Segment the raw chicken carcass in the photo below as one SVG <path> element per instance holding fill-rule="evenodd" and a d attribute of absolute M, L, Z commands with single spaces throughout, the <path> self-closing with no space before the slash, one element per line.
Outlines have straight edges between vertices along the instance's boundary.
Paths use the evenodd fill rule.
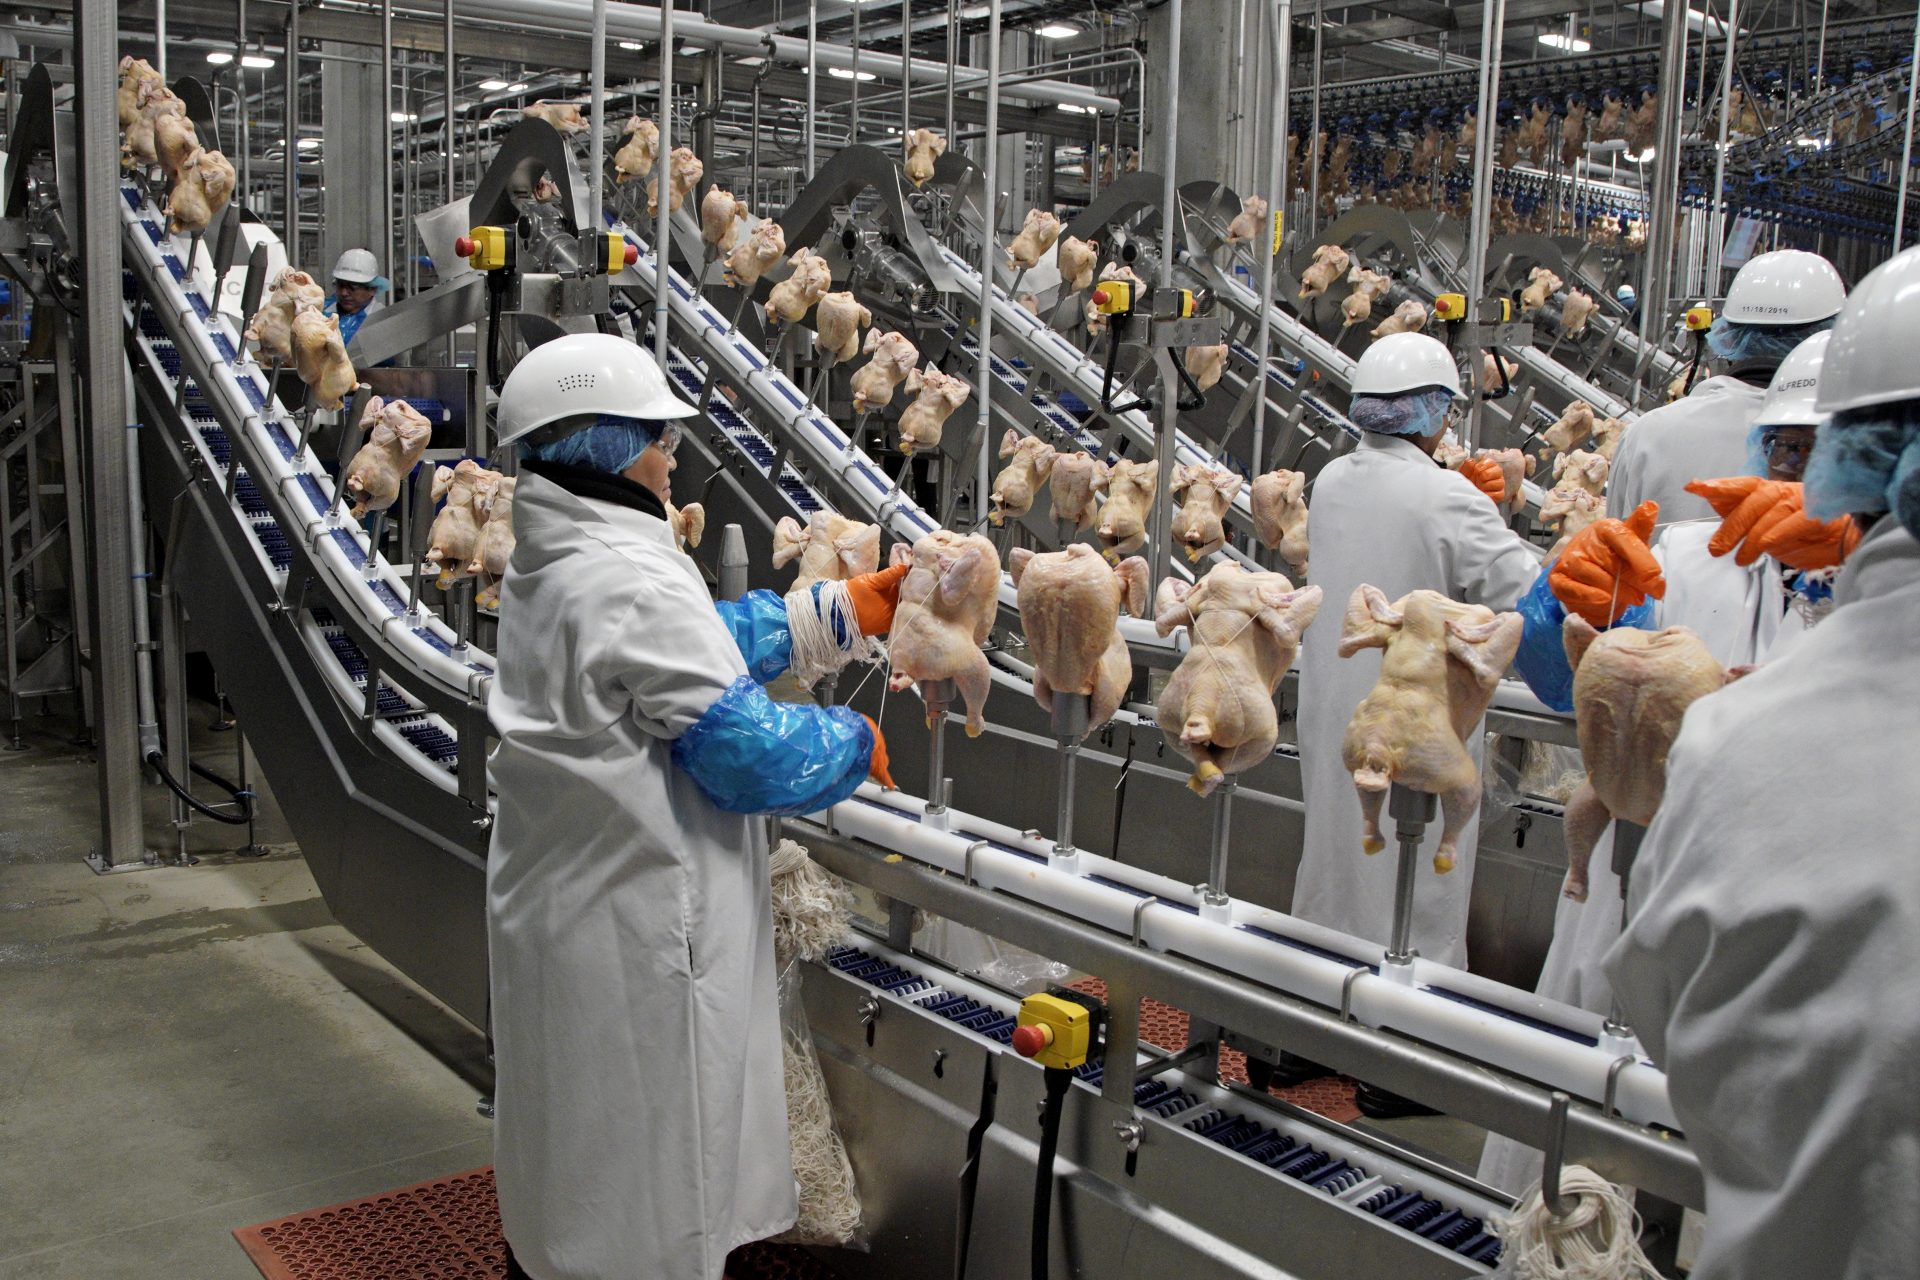
<path fill-rule="evenodd" d="M 624 129 L 624 142 L 614 155 L 615 177 L 616 183 L 622 184 L 651 173 L 658 155 L 659 141 L 659 127 L 651 120 L 634 116 L 629 118 Z"/>
<path fill-rule="evenodd" d="M 798 572 L 790 591 L 808 588 L 821 581 L 842 581 L 877 570 L 879 561 L 880 526 L 854 521 L 832 512 L 815 512 L 805 527 L 791 517 L 781 517 L 773 534 L 772 564 L 777 568 L 797 560 Z"/>
<path fill-rule="evenodd" d="M 895 388 L 919 363 L 919 350 L 903 333 L 872 328 L 868 330 L 863 350 L 874 358 L 852 374 L 853 407 L 858 414 L 882 408 L 891 402 Z"/>
<path fill-rule="evenodd" d="M 1163 638 L 1182 625 L 1188 628 L 1192 646 L 1170 678 L 1157 701 L 1157 719 L 1171 746 L 1196 766 L 1188 786 L 1202 796 L 1210 794 L 1226 775 L 1242 772 L 1271 757 L 1277 740 L 1278 720 L 1272 697 L 1297 652 L 1303 632 L 1317 614 L 1323 592 L 1315 585 L 1296 590 L 1283 574 L 1245 570 L 1237 563 L 1222 563 L 1193 587 L 1177 579 L 1166 579 L 1156 602 L 1156 630 Z"/>
<path fill-rule="evenodd" d="M 1529 271 L 1529 283 L 1521 292 L 1521 314 L 1528 314 L 1540 308 L 1555 291 L 1562 287 L 1563 280 L 1548 268 L 1536 266 Z"/>
<path fill-rule="evenodd" d="M 1530 116 L 1519 130 L 1519 147 L 1530 159 L 1535 167 L 1544 167 L 1548 130 L 1551 120 L 1551 104 L 1542 97 L 1533 103 Z"/>
<path fill-rule="evenodd" d="M 1243 198 L 1240 213 L 1231 220 L 1226 230 L 1226 243 L 1230 246 L 1252 243 L 1266 228 L 1270 205 L 1266 199 L 1257 195 L 1251 195 Z"/>
<path fill-rule="evenodd" d="M 192 234 L 204 232 L 213 220 L 228 204 L 235 185 L 234 167 L 221 152 L 196 148 L 186 159 L 169 192 L 167 209 L 170 229 L 175 232 Z"/>
<path fill-rule="evenodd" d="M 1469 452 L 1449 430 L 1436 448 L 1433 456 L 1436 463 L 1448 470 L 1459 470 L 1461 464 L 1471 456 Z"/>
<path fill-rule="evenodd" d="M 1226 537 L 1222 519 L 1240 491 L 1242 481 L 1238 474 L 1225 468 L 1211 468 L 1176 464 L 1171 483 L 1172 495 L 1182 502 L 1171 521 L 1171 535 L 1176 545 L 1184 549 L 1190 563 L 1196 563 L 1204 556 L 1222 549 Z"/>
<path fill-rule="evenodd" d="M 1098 247 L 1095 242 L 1064 235 L 1057 241 L 1056 264 L 1064 287 L 1072 293 L 1091 285 L 1098 256 Z"/>
<path fill-rule="evenodd" d="M 1147 518 L 1152 508 L 1159 475 L 1158 460 L 1149 459 L 1138 462 L 1120 460 L 1110 465 L 1107 474 L 1107 501 L 1101 509 L 1096 534 L 1109 560 L 1117 561 L 1119 557 L 1139 549 L 1145 543 Z"/>
<path fill-rule="evenodd" d="M 1522 481 L 1534 473 L 1537 463 L 1533 457 L 1516 448 L 1502 449 L 1482 449 L 1475 455 L 1479 460 L 1495 462 L 1500 468 L 1506 489 L 1506 506 L 1509 514 L 1519 514 L 1524 508 L 1526 500 Z"/>
<path fill-rule="evenodd" d="M 1625 110 L 1625 100 L 1617 90 L 1607 90 L 1604 94 L 1600 114 L 1591 131 L 1591 137 L 1596 142 L 1605 142 L 1620 138 Z"/>
<path fill-rule="evenodd" d="M 1608 417 L 1598 420 L 1594 428 L 1594 451 L 1611 463 L 1630 423 L 1621 419 Z"/>
<path fill-rule="evenodd" d="M 1026 270 L 1037 266 L 1044 253 L 1055 244 L 1061 229 L 1061 222 L 1053 213 L 1036 208 L 1026 214 L 1021 232 L 1010 243 L 1008 250 L 1011 268 Z"/>
<path fill-rule="evenodd" d="M 317 309 L 324 304 L 325 293 L 321 286 L 307 273 L 288 266 L 281 271 L 244 333 L 245 338 L 258 343 L 262 351 L 284 362 L 293 359 L 291 344 L 293 318 L 303 303 Z"/>
<path fill-rule="evenodd" d="M 1200 392 L 1204 393 L 1218 384 L 1226 368 L 1228 353 L 1227 343 L 1186 348 L 1183 357 L 1183 365 L 1188 375 L 1193 378 Z"/>
<path fill-rule="evenodd" d="M 1039 554 L 1022 547 L 1011 552 L 1010 563 L 1024 633 L 1034 664 L 1033 697 L 1044 710 L 1052 711 L 1054 693 L 1091 697 L 1084 737 L 1110 720 L 1122 701 L 1131 680 L 1133 663 L 1116 623 L 1122 607 L 1137 618 L 1146 615 L 1149 569 L 1144 559 L 1131 556 L 1112 567 L 1085 543 L 1075 543 L 1059 552 Z"/>
<path fill-rule="evenodd" d="M 144 59 L 137 59 L 127 55 L 120 60 L 117 93 L 118 124 L 124 130 L 139 118 L 141 103 L 139 93 L 141 85 L 150 84 L 164 89 L 164 81 L 157 71 Z"/>
<path fill-rule="evenodd" d="M 1573 672 L 1573 699 L 1579 742 L 1587 777 L 1566 806 L 1565 829 L 1569 867 L 1562 893 L 1578 902 L 1586 900 L 1588 867 L 1594 846 L 1611 819 L 1650 824 L 1663 798 L 1667 757 L 1688 706 L 1725 685 L 1729 675 L 1694 632 L 1682 626 L 1654 632 L 1625 626 L 1601 633 L 1576 614 L 1569 614 L 1563 629 L 1563 641 Z"/>
<path fill-rule="evenodd" d="M 1371 646 L 1385 649 L 1379 680 L 1355 711 L 1343 741 L 1343 764 L 1353 775 L 1363 814 L 1363 849 L 1370 854 L 1385 848 L 1379 817 L 1390 786 L 1394 783 L 1439 796 L 1445 817 L 1433 868 L 1443 874 L 1453 868 L 1460 833 L 1479 805 L 1482 779 L 1464 743 L 1483 717 L 1500 678 L 1516 654 L 1524 625 L 1518 613 L 1497 614 L 1483 606 L 1462 604 L 1434 591 L 1416 590 L 1389 604 L 1380 589 L 1363 583 L 1350 599 L 1338 648 L 1343 659 Z"/>
<path fill-rule="evenodd" d="M 549 176 L 543 175 L 536 180 L 529 196 L 534 202 L 544 204 L 557 204 L 560 198 L 560 190 Z"/>
<path fill-rule="evenodd" d="M 1258 476 L 1251 485 L 1250 505 L 1256 533 L 1262 544 L 1271 550 L 1278 550 L 1292 568 L 1296 576 L 1305 577 L 1308 566 L 1308 509 L 1304 498 L 1305 472 L 1280 469 Z"/>
<path fill-rule="evenodd" d="M 444 591 L 455 579 L 467 576 L 477 545 L 484 518 L 475 508 L 474 499 L 484 478 L 501 478 L 472 459 L 465 459 L 452 468 L 441 466 L 436 469 L 432 489 L 433 499 L 445 500 L 430 529 L 425 559 L 437 572 L 436 585 Z"/>
<path fill-rule="evenodd" d="M 1408 299 L 1397 306 L 1392 314 L 1375 326 L 1370 332 L 1371 337 L 1377 339 L 1394 334 L 1422 331 L 1428 319 L 1428 311 L 1424 304 L 1414 299 Z"/>
<path fill-rule="evenodd" d="M 947 141 L 943 135 L 932 129 L 920 128 L 909 131 L 903 138 L 905 153 L 905 173 L 912 185 L 918 188 L 933 176 L 936 160 L 947 150 Z"/>
<path fill-rule="evenodd" d="M 700 210 L 703 240 L 719 253 L 724 253 L 732 246 L 738 222 L 748 214 L 748 206 L 731 193 L 716 186 L 710 188 L 701 201 Z"/>
<path fill-rule="evenodd" d="M 518 480 L 513 477 L 497 477 L 482 481 L 476 488 L 475 507 L 486 517 L 468 571 L 481 580 L 474 602 L 481 607 L 494 608 L 499 604 L 501 582 L 505 575 L 516 541 L 512 523 L 513 494 Z"/>
<path fill-rule="evenodd" d="M 677 211 L 704 173 L 704 163 L 687 147 L 675 147 L 671 153 L 668 166 L 669 176 L 668 206 L 670 211 Z M 648 181 L 648 211 L 650 216 L 658 216 L 658 173 Z"/>
<path fill-rule="evenodd" d="M 1560 157 L 1563 167 L 1570 171 L 1582 153 L 1586 141 L 1588 108 L 1584 98 L 1570 97 L 1567 101 L 1561 129 L 1561 148 Z"/>
<path fill-rule="evenodd" d="M 677 508 L 670 503 L 665 504 L 669 526 L 677 548 L 684 550 L 698 547 L 703 537 L 706 520 L 703 504 L 695 502 Z"/>
<path fill-rule="evenodd" d="M 1595 414 L 1590 404 L 1581 400 L 1574 400 L 1557 421 L 1545 431 L 1543 438 L 1550 447 L 1559 452 L 1568 452 L 1582 445 L 1592 436 L 1595 426 Z"/>
<path fill-rule="evenodd" d="M 404 483 L 425 452 L 433 430 L 429 421 L 404 400 L 385 400 L 376 395 L 368 401 L 364 420 L 371 424 L 367 438 L 347 467 L 344 495 L 353 503 L 351 515 L 357 519 L 371 512 L 386 510 L 398 497 Z M 471 499 L 478 514 L 488 515 L 491 492 L 486 477 L 495 473 L 486 472 L 474 478 L 475 492 Z"/>
<path fill-rule="evenodd" d="M 154 153 L 163 172 L 170 180 L 176 179 L 190 156 L 201 148 L 194 124 L 186 116 L 177 98 L 174 103 L 179 109 L 156 114 L 154 121 Z"/>
<path fill-rule="evenodd" d="M 1569 539 L 1604 515 L 1605 500 L 1576 485 L 1556 486 L 1543 499 L 1540 509 L 1541 523 L 1555 530 L 1560 536 L 1549 553 L 1549 558 L 1557 556 Z"/>
<path fill-rule="evenodd" d="M 1016 300 L 1021 307 L 1037 318 L 1040 312 L 1040 301 L 1037 295 L 1031 292 L 1022 292 Z"/>
<path fill-rule="evenodd" d="M 1351 257 L 1343 247 L 1329 244 L 1316 247 L 1313 256 L 1313 263 L 1303 272 L 1298 297 L 1302 299 L 1320 296 L 1350 268 Z"/>
<path fill-rule="evenodd" d="M 924 371 L 910 372 L 905 381 L 905 392 L 916 397 L 903 411 L 899 420 L 899 451 L 906 456 L 937 449 L 941 439 L 945 421 L 971 395 L 971 385 L 960 377 L 943 374 L 930 363 Z"/>
<path fill-rule="evenodd" d="M 765 309 L 769 321 L 797 322 L 828 293 L 832 283 L 831 269 L 825 259 L 806 248 L 801 248 L 790 258 L 791 271 L 787 278 L 773 285 Z"/>
<path fill-rule="evenodd" d="M 1642 91 L 1640 103 L 1631 113 L 1624 130 L 1627 151 L 1633 155 L 1643 155 L 1652 144 L 1658 115 L 1658 93 L 1649 87 Z"/>
<path fill-rule="evenodd" d="M 1556 487 L 1567 486 L 1579 487 L 1596 496 L 1604 496 L 1611 463 L 1598 453 L 1581 450 L 1560 455 L 1554 461 L 1553 473 Z"/>
<path fill-rule="evenodd" d="M 157 164 L 156 143 L 156 128 L 159 120 L 168 115 L 184 119 L 185 104 L 156 79 L 140 81 L 134 88 L 135 119 L 124 127 L 122 143 L 122 162 L 124 166 L 145 168 Z"/>
<path fill-rule="evenodd" d="M 824 355 L 835 361 L 849 360 L 859 353 L 860 328 L 871 324 L 871 312 L 859 303 L 851 292 L 827 293 L 819 301 L 815 317 L 816 331 L 814 342 L 817 349 Z"/>
<path fill-rule="evenodd" d="M 785 253 L 784 232 L 778 223 L 768 219 L 756 224 L 745 238 L 736 243 L 726 260 L 725 278 L 727 283 L 735 287 L 748 288 L 754 285 L 765 271 Z"/>
<path fill-rule="evenodd" d="M 1563 335 L 1570 338 L 1577 337 L 1585 332 L 1589 320 L 1598 308 L 1593 298 L 1581 290 L 1569 290 L 1562 307 L 1560 326 Z"/>
<path fill-rule="evenodd" d="M 571 138 L 587 131 L 591 127 L 576 103 L 541 100 L 523 108 L 523 117 L 542 120 L 560 132 L 563 137 Z"/>
<path fill-rule="evenodd" d="M 355 387 L 356 374 L 346 354 L 337 316 L 324 316 L 316 305 L 302 302 L 293 319 L 291 336 L 292 358 L 299 377 L 313 391 L 315 405 L 332 411 L 341 408 L 345 395 Z"/>
<path fill-rule="evenodd" d="M 966 735 L 976 738 L 984 729 L 983 706 L 991 686 L 990 667 L 980 647 L 990 633 L 997 606 L 1000 566 L 995 546 L 982 535 L 937 530 L 912 544 L 910 572 L 900 586 L 899 602 L 888 638 L 889 688 L 897 693 L 918 682 L 927 701 L 929 729 L 946 709 L 927 686 L 935 681 L 952 680 L 966 705 Z"/>
<path fill-rule="evenodd" d="M 1372 271 L 1355 262 L 1347 277 L 1355 286 L 1342 303 L 1343 329 L 1370 319 L 1376 300 L 1387 291 L 1391 284 L 1391 274 Z"/>
<path fill-rule="evenodd" d="M 1049 481 L 1053 517 L 1058 522 L 1068 524 L 1075 532 L 1092 526 L 1098 514 L 1097 495 L 1105 492 L 1108 474 L 1106 463 L 1089 454 L 1077 452 L 1059 453 L 1054 462 Z"/>
<path fill-rule="evenodd" d="M 1005 434 L 998 450 L 999 458 L 1011 460 L 994 479 L 991 487 L 989 521 L 996 528 L 1003 526 L 1007 518 L 1024 516 L 1031 510 L 1040 488 L 1050 475 L 1056 456 L 1055 448 L 1036 437 L 1023 437 L 1010 427 Z"/>

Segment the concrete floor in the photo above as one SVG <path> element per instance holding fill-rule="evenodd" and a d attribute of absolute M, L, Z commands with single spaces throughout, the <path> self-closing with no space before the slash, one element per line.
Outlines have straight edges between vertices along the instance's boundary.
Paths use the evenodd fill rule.
<path fill-rule="evenodd" d="M 197 820 L 187 838 L 200 863 L 97 876 L 82 860 L 95 840 L 95 774 L 90 751 L 69 744 L 72 725 L 44 719 L 30 727 L 26 752 L 0 752 L 0 1152 L 0 1280 L 258 1280 L 230 1231 L 244 1225 L 491 1163 L 491 1126 L 474 1108 L 489 1085 L 484 1039 L 333 923 L 269 796 L 258 829 L 265 856 L 235 857 L 245 830 Z M 235 734 L 211 732 L 209 707 L 195 715 L 196 754 L 204 765 L 233 778 Z M 174 853 L 165 789 L 146 788 L 148 841 Z"/>

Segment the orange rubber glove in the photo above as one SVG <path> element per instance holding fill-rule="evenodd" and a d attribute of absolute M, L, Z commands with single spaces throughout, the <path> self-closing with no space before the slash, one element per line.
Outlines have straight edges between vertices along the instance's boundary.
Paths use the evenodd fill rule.
<path fill-rule="evenodd" d="M 863 714 L 862 718 L 866 721 L 872 732 L 874 743 L 869 764 L 868 776 L 890 790 L 896 788 L 890 773 L 890 763 L 888 750 L 885 740 L 877 723 L 873 718 Z"/>
<path fill-rule="evenodd" d="M 1737 564 L 1746 567 L 1765 554 L 1791 568 L 1808 571 L 1841 564 L 1861 539 L 1860 529 L 1850 516 L 1821 522 L 1805 514 L 1803 485 L 1799 482 L 1778 481 L 1751 476 L 1691 481 L 1686 490 L 1707 500 L 1723 521 L 1708 545 L 1711 555 L 1722 556 L 1733 550 Z"/>
<path fill-rule="evenodd" d="M 1624 521 L 1610 518 L 1597 521 L 1572 537 L 1551 569 L 1549 588 L 1565 607 L 1599 629 L 1612 624 L 1626 609 L 1641 604 L 1649 596 L 1660 598 L 1665 594 L 1664 576 L 1648 545 L 1658 517 L 1658 504 L 1647 500 Z"/>
<path fill-rule="evenodd" d="M 1482 492 L 1487 495 L 1497 508 L 1503 508 L 1508 497 L 1504 473 L 1498 463 L 1490 459 L 1468 459 L 1460 463 L 1458 471 Z"/>
<path fill-rule="evenodd" d="M 866 636 L 885 635 L 890 629 L 897 606 L 901 584 L 911 567 L 908 563 L 847 579 L 846 583 L 861 633 Z"/>

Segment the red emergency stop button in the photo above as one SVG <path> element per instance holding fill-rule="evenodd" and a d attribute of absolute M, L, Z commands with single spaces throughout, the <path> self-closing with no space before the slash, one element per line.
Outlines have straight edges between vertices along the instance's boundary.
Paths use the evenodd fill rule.
<path fill-rule="evenodd" d="M 1104 306 L 1108 304 L 1110 300 L 1110 294 L 1105 289 L 1095 289 L 1091 295 L 1091 299 L 1095 306 Z"/>
<path fill-rule="evenodd" d="M 1053 1028 L 1044 1024 L 1036 1023 L 1018 1026 L 1012 1034 L 1012 1047 L 1023 1057 L 1032 1058 L 1053 1043 L 1054 1037 Z"/>
<path fill-rule="evenodd" d="M 471 257 L 476 251 L 478 247 L 474 239 L 468 236 L 461 236 L 456 239 L 454 246 L 456 255 L 465 258 Z"/>
<path fill-rule="evenodd" d="M 624 252 L 624 262 L 630 266 L 637 262 L 639 255 L 639 251 L 636 245 L 629 242 L 626 244 Z"/>

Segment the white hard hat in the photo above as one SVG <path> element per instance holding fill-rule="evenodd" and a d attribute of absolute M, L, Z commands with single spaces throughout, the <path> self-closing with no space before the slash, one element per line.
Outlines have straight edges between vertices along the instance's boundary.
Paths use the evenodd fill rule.
<path fill-rule="evenodd" d="M 604 333 L 566 334 L 534 348 L 515 366 L 502 387 L 496 411 L 496 439 L 502 444 L 512 443 L 549 424 L 584 415 L 607 415 L 646 420 L 676 419 L 694 415 L 698 410 L 676 397 L 652 356 L 628 340 Z"/>
<path fill-rule="evenodd" d="M 1358 360 L 1350 391 L 1355 395 L 1392 395 L 1427 388 L 1447 389 L 1457 398 L 1462 395 L 1459 372 L 1452 355 L 1443 343 L 1427 335 L 1414 333 L 1400 333 L 1382 337 L 1371 344 Z"/>
<path fill-rule="evenodd" d="M 1911 248 L 1888 260 L 1865 277 L 1848 300 L 1833 329 L 1816 405 L 1822 415 L 1882 404 L 1920 398 L 1920 363 L 1914 354 L 1920 350 L 1920 248 Z"/>
<path fill-rule="evenodd" d="M 1729 289 L 1722 311 L 1723 318 L 1734 323 L 1763 326 L 1801 325 L 1831 318 L 1839 313 L 1847 298 L 1846 286 L 1836 269 L 1823 257 L 1801 250 L 1783 250 L 1758 255 L 1741 267 Z"/>
<path fill-rule="evenodd" d="M 371 284 L 379 278 L 378 262 L 372 252 L 363 248 L 352 248 L 343 252 L 336 261 L 331 278 L 338 281 L 361 284 Z"/>
<path fill-rule="evenodd" d="M 1802 341 L 1779 366 L 1766 392 L 1761 411 L 1752 424 L 1756 428 L 1763 427 L 1816 425 L 1824 415 L 1815 407 L 1820 371 L 1825 360 L 1832 332 L 1824 331 Z"/>

